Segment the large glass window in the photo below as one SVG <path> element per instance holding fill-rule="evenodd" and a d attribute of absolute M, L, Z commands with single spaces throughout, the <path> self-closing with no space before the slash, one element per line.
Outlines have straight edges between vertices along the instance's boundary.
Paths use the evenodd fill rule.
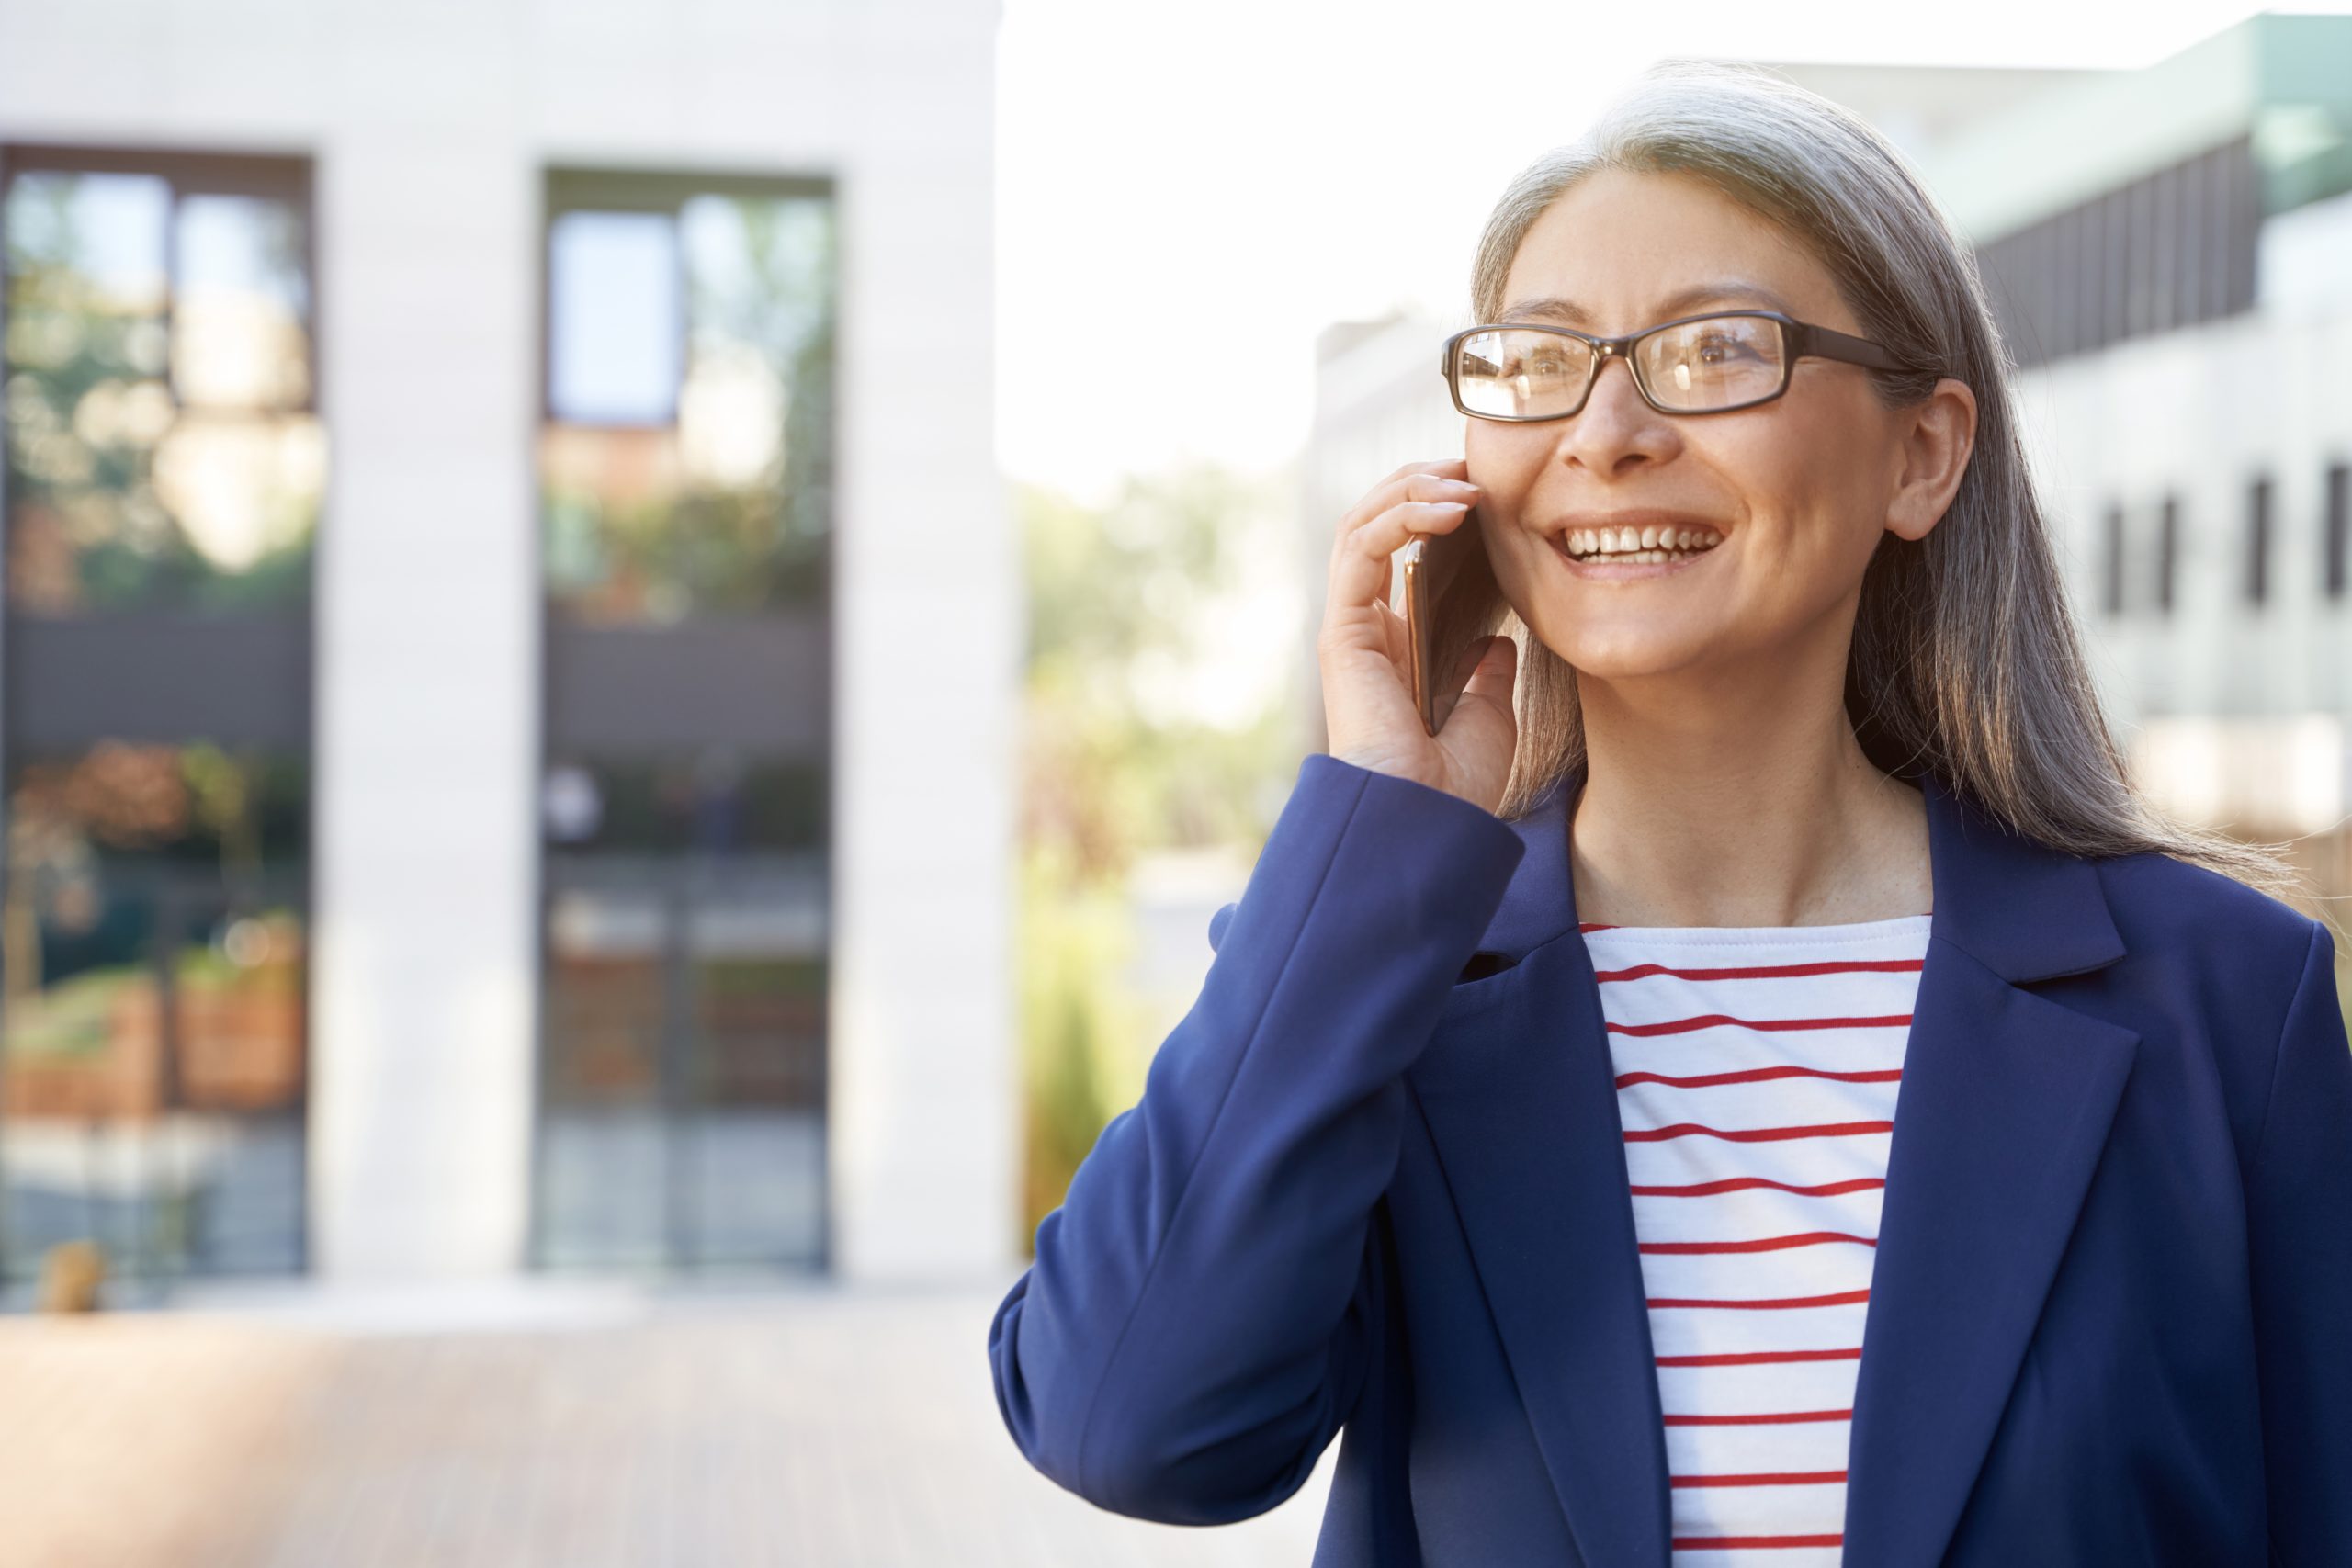
<path fill-rule="evenodd" d="M 820 1265 L 825 1252 L 824 1120 L 830 794 L 831 522 L 835 245 L 833 197 L 823 183 L 556 171 L 548 177 L 545 398 L 539 465 L 547 602 L 542 1040 L 536 1252 L 545 1266 L 670 1268 L 710 1263 Z"/>
<path fill-rule="evenodd" d="M 93 1241 L 106 1252 L 118 1291 L 135 1296 L 186 1272 L 288 1271 L 303 1266 L 302 1161 L 309 874 L 311 571 L 327 458 L 316 406 L 309 164 L 303 160 L 23 146 L 0 147 L 0 236 L 5 236 L 5 731 L 0 752 L 7 833 L 0 882 L 0 1275 L 20 1287 L 59 1242 Z"/>

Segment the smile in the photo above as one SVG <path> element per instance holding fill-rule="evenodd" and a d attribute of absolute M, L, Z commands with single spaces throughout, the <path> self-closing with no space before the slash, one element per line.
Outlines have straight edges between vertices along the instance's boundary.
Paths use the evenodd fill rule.
<path fill-rule="evenodd" d="M 1598 581 L 1622 581 L 1661 577 L 1687 570 L 1723 544 L 1723 536 L 1703 528 L 1653 528 L 1575 530 L 1552 537 L 1552 547 L 1574 576 Z"/>
<path fill-rule="evenodd" d="M 1723 542 L 1721 534 L 1703 526 L 1652 526 L 1569 530 L 1560 537 L 1559 545 L 1571 558 L 1579 561 L 1601 558 L 1641 560 L 1666 560 L 1705 552 Z"/>

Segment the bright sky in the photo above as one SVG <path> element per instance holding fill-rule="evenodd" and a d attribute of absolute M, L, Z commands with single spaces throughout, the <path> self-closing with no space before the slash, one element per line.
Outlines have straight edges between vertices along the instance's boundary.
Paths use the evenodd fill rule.
<path fill-rule="evenodd" d="M 1962 8 L 1848 4 L 1800 9 L 1740 0 L 1599 6 L 1503 0 L 1467 6 L 1381 0 L 1190 0 L 1182 6 L 1134 6 L 1092 0 L 1006 0 L 999 50 L 998 455 L 1006 473 L 1099 500 L 1123 473 L 1154 471 L 1192 454 L 1260 468 L 1295 453 L 1308 428 L 1315 338 L 1326 324 L 1406 305 L 1449 315 L 1463 309 L 1472 245 L 1487 210 L 1510 177 L 1544 149 L 1573 137 L 1609 92 L 1661 54 L 1694 54 L 1777 61 L 2128 68 L 2151 63 L 2228 26 L 2254 8 L 2227 0 L 2147 0 L 2129 12 L 2029 0 L 1980 0 Z M 1069 355 L 1100 344 L 1131 372 L 1133 387 L 1117 399 L 1063 378 Z M 2338 11 L 2342 5 L 2268 6 Z"/>

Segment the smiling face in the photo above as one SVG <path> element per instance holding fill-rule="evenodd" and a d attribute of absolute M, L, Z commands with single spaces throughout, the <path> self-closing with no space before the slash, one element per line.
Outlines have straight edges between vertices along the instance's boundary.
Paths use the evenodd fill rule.
<path fill-rule="evenodd" d="M 1752 660 L 1784 663 L 1799 645 L 1835 637 L 1841 664 L 1865 568 L 1885 531 L 1922 536 L 1943 510 L 1894 504 L 1905 473 L 1906 417 L 1883 406 L 1861 366 L 1809 356 L 1796 361 L 1785 396 L 1747 409 L 1693 415 L 1662 414 L 1641 400 L 1624 362 L 1606 359 L 1584 409 L 1566 419 L 1521 424 L 1468 419 L 1464 448 L 1498 585 L 1538 639 L 1584 674 L 1607 680 L 1749 668 Z M 1780 227 L 1689 175 L 1602 169 L 1566 191 L 1528 230 L 1507 276 L 1501 320 L 1540 321 L 1607 336 L 1709 310 L 1765 308 L 1854 335 L 1866 335 L 1826 268 Z M 1582 573 L 1566 558 L 1563 525 L 1605 524 L 1613 513 L 1657 509 L 1712 524 L 1722 542 L 1685 564 Z M 1525 310 L 1534 300 L 1566 301 L 1576 315 Z"/>

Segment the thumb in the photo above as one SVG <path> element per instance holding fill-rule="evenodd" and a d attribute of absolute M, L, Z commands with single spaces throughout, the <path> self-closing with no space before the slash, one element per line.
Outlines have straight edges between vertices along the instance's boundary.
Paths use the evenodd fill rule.
<path fill-rule="evenodd" d="M 1505 716 L 1512 713 L 1511 696 L 1516 677 L 1517 644 L 1509 634 L 1498 634 L 1487 639 L 1487 645 L 1461 696 L 1462 702 L 1480 702 L 1497 705 Z"/>

